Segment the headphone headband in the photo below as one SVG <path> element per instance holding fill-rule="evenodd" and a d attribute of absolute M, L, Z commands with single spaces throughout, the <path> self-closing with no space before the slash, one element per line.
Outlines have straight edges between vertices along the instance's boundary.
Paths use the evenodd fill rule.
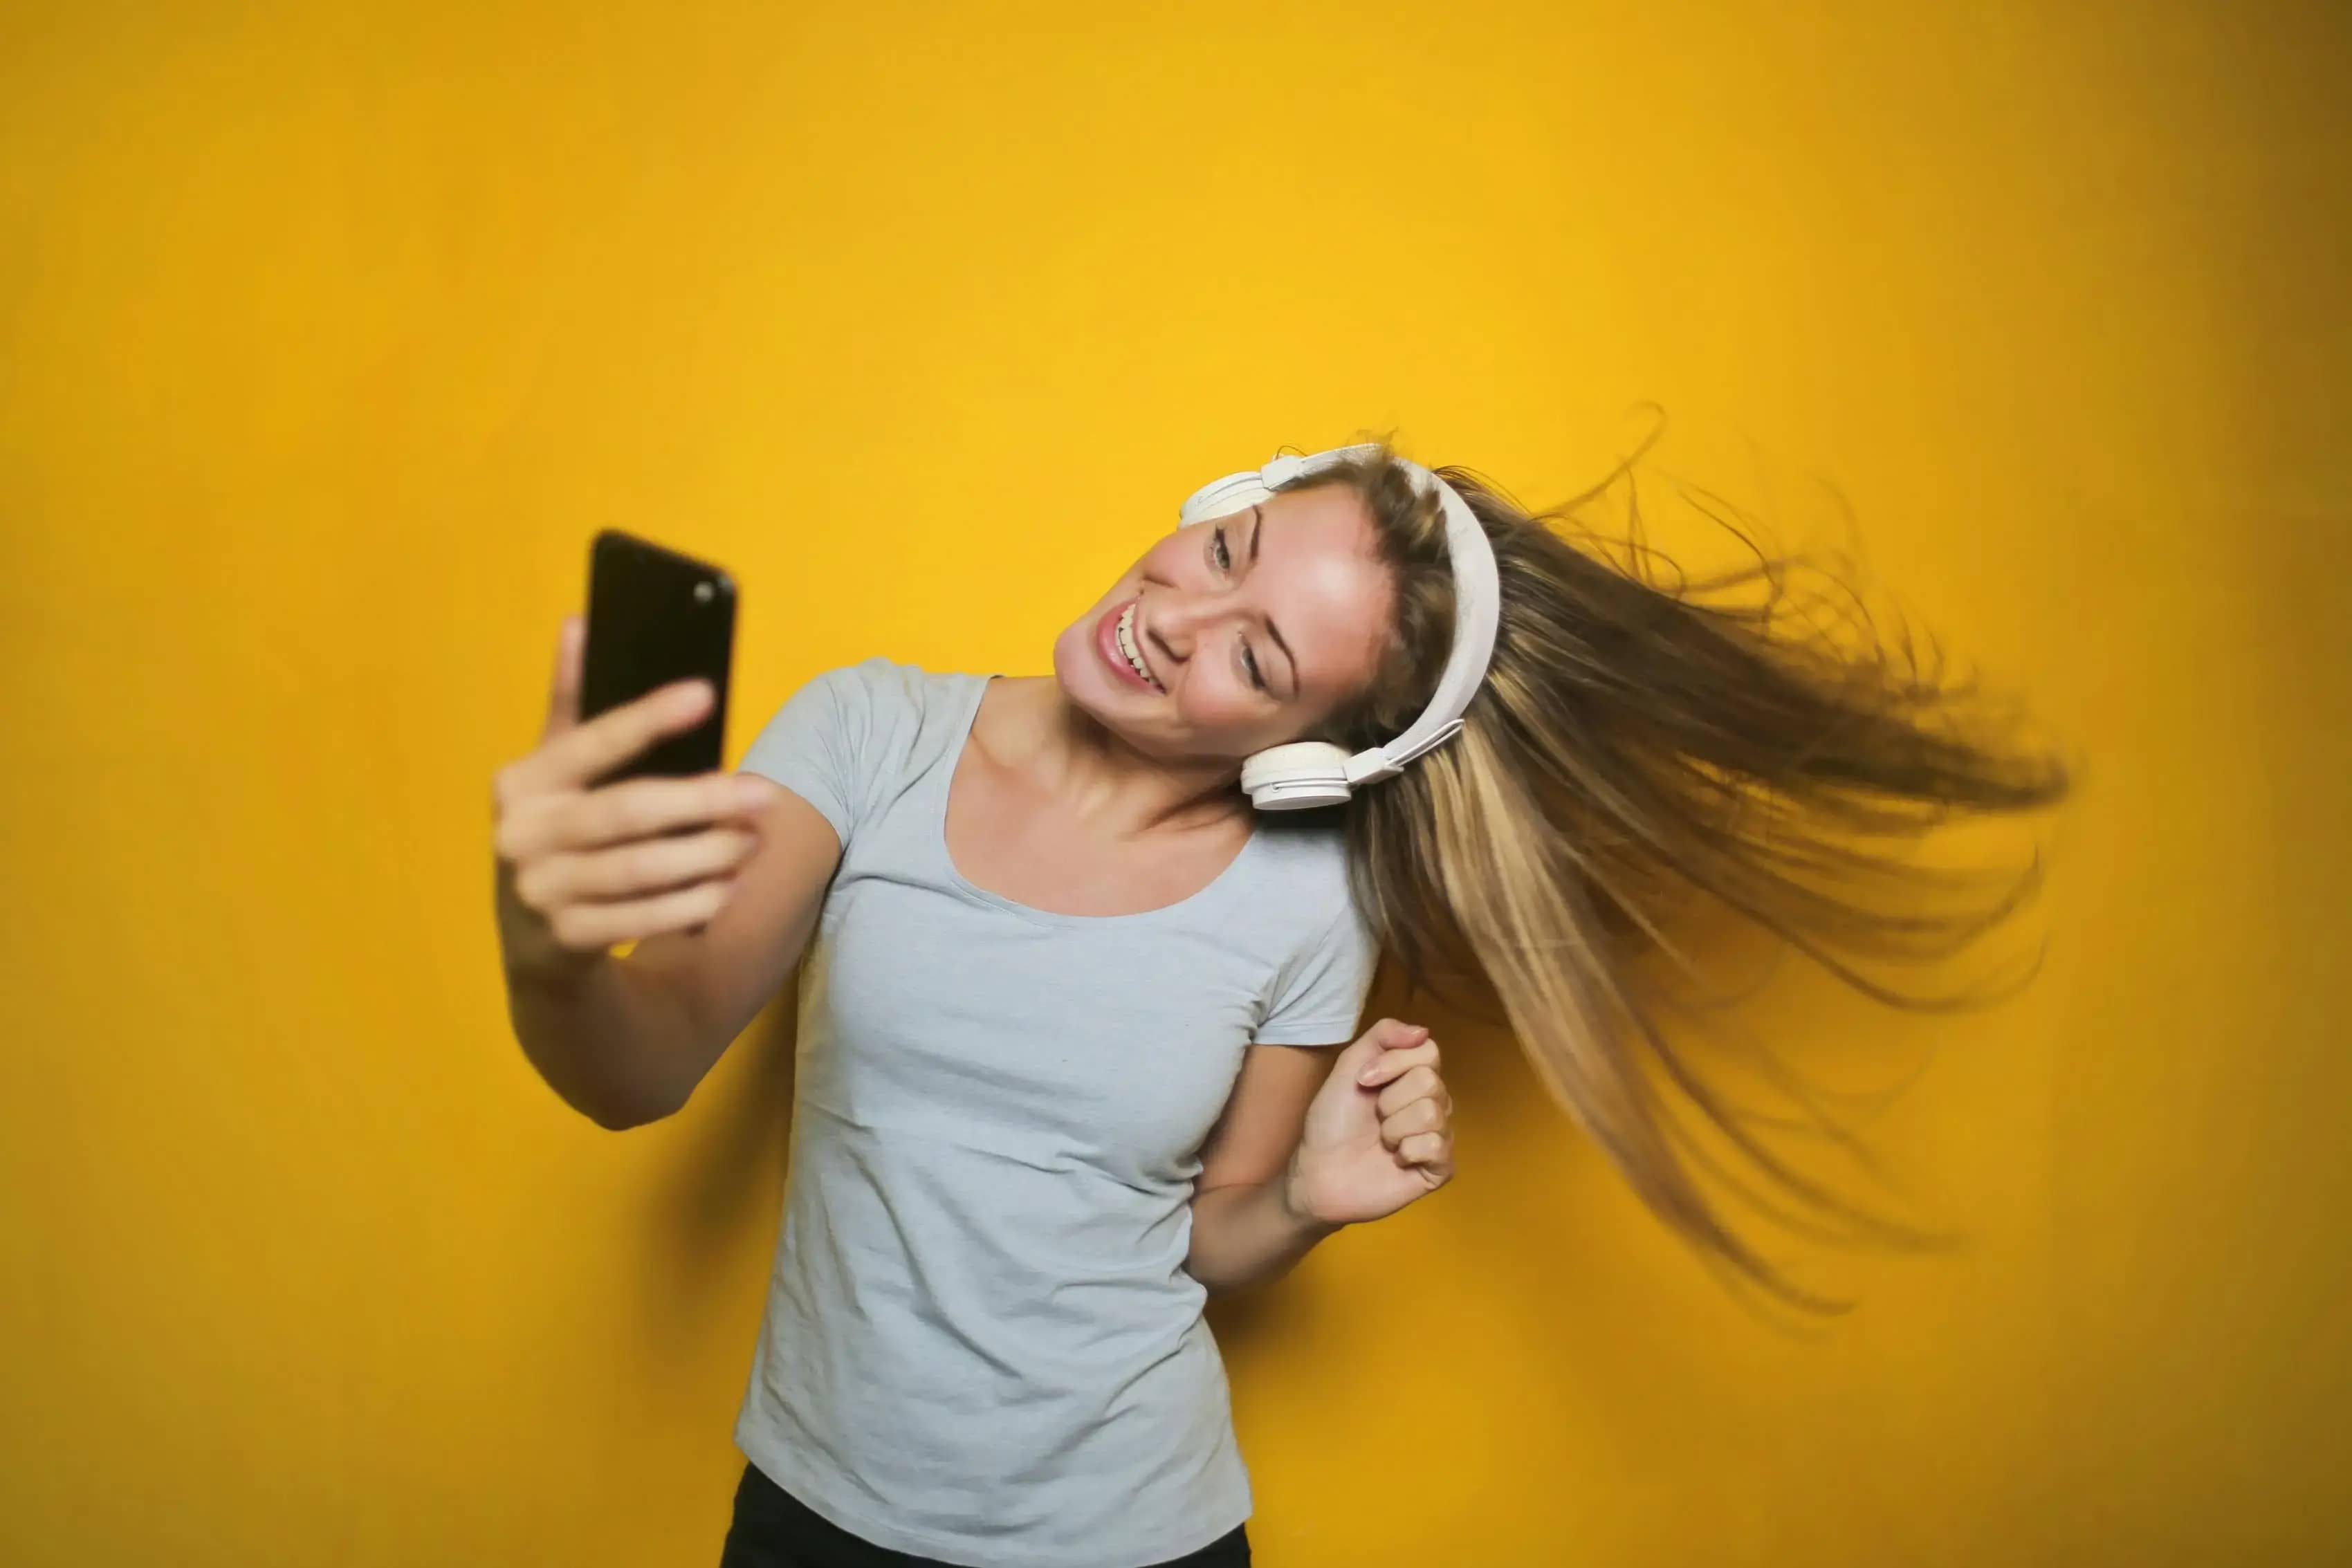
<path fill-rule="evenodd" d="M 1454 736 L 1489 667 L 1499 616 L 1499 576 L 1490 544 L 1474 512 L 1451 486 L 1422 465 L 1389 455 L 1422 494 L 1438 499 L 1445 526 L 1448 558 L 1456 590 L 1453 643 L 1434 693 L 1421 716 L 1397 738 L 1349 757 L 1338 747 L 1318 742 L 1295 743 L 1258 754 L 1244 762 L 1242 783 L 1259 808 L 1277 810 L 1336 804 L 1348 799 L 1354 787 L 1395 777 L 1410 763 Z M 1196 492 L 1179 514 L 1185 525 L 1237 512 L 1318 471 L 1382 452 L 1377 444 L 1357 444 L 1305 456 L 1276 455 L 1259 471 L 1228 476 Z"/>

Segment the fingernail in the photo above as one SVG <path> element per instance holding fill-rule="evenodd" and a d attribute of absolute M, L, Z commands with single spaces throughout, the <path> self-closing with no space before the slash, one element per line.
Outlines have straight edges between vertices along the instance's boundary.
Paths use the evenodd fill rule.
<path fill-rule="evenodd" d="M 1370 1086 L 1381 1071 L 1378 1065 L 1364 1068 L 1359 1074 L 1358 1082 L 1360 1085 Z"/>

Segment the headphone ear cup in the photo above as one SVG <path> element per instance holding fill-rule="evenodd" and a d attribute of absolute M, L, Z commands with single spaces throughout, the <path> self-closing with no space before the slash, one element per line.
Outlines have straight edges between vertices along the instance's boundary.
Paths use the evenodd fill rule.
<path fill-rule="evenodd" d="M 1353 793 L 1347 776 L 1348 751 L 1328 742 L 1304 741 L 1276 747 L 1250 756 L 1242 766 L 1241 785 L 1257 809 L 1267 810 L 1306 810 L 1345 803 Z"/>

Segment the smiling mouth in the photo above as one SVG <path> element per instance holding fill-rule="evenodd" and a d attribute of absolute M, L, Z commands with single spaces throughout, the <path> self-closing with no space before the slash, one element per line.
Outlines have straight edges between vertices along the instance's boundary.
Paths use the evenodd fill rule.
<path fill-rule="evenodd" d="M 1129 603 L 1120 615 L 1114 628 L 1114 641 L 1118 651 L 1138 676 L 1155 690 L 1164 692 L 1165 688 L 1156 678 L 1143 656 L 1135 629 L 1139 607 L 1139 599 Z"/>

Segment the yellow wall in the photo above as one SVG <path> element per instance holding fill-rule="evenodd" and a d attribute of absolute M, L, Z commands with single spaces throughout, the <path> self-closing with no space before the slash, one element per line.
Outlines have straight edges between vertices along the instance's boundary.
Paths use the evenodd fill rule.
<path fill-rule="evenodd" d="M 1769 1020 L 1803 1054 L 1929 1063 L 1873 1131 L 1904 1182 L 1976 1239 L 1952 1260 L 1806 1260 L 1864 1310 L 1811 1340 L 1760 1322 L 1645 1221 L 1488 1038 L 1454 1028 L 1465 1174 L 1441 1199 L 1334 1245 L 1271 1296 L 1223 1313 L 1267 1564 L 2304 1563 L 2348 1552 L 2344 983 L 2347 387 L 2346 28 L 2320 4 L 1192 5 L 367 5 L 170 8 L 74 2 L 0 16 L 0 659 L 5 659 L 1 1560 L 40 1564 L 710 1563 L 736 1464 L 729 1442 L 775 1228 L 784 1081 L 764 1021 L 677 1123 L 615 1138 L 563 1112 L 505 1035 L 488 915 L 488 779 L 531 739 L 555 622 L 577 599 L 590 530 L 620 522 L 728 560 L 745 591 L 735 744 L 810 672 L 879 651 L 938 665 L 1024 670 L 1194 484 L 1270 450 L 1393 426 L 1417 455 L 1479 465 L 1538 500 L 1590 479 L 1654 398 L 1679 418 L 1666 457 L 1802 534 L 1850 503 L 1879 577 L 2089 758 L 2079 805 L 2056 826 L 2042 983 L 1993 1016 L 1924 1022 L 1805 990 Z"/>

